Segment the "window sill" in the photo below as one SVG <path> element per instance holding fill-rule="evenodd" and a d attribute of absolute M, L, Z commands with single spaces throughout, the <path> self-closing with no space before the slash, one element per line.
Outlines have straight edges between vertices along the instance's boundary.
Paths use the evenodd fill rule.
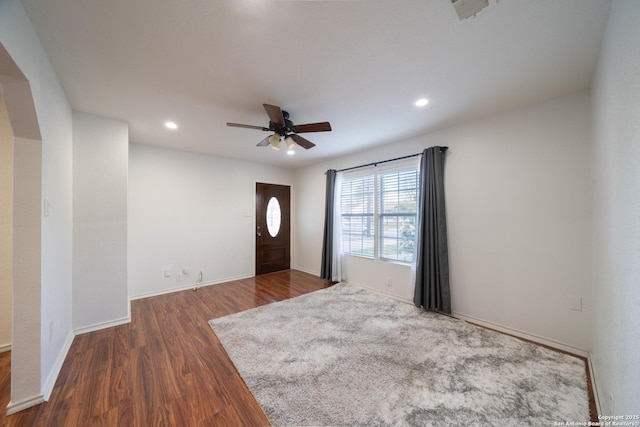
<path fill-rule="evenodd" d="M 390 259 L 382 258 L 376 258 L 362 255 L 348 253 L 343 255 L 346 256 L 361 259 L 373 261 L 378 261 L 393 264 L 405 266 L 409 267 L 413 264 L 410 262 L 402 261 Z"/>

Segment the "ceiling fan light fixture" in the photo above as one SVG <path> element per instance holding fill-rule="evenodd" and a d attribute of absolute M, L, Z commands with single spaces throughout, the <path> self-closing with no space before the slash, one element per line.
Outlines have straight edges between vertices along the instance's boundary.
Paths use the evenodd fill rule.
<path fill-rule="evenodd" d="M 285 142 L 287 146 L 287 155 L 292 156 L 295 154 L 294 148 L 296 144 L 296 143 L 290 135 L 285 138 Z"/>
<path fill-rule="evenodd" d="M 275 150 L 280 150 L 280 135 L 276 133 L 275 133 L 269 137 L 268 140 L 270 144 L 270 147 Z"/>
<path fill-rule="evenodd" d="M 295 142 L 291 136 L 287 136 L 285 139 L 285 142 L 289 151 L 293 151 L 293 147 L 294 148 L 296 143 Z"/>

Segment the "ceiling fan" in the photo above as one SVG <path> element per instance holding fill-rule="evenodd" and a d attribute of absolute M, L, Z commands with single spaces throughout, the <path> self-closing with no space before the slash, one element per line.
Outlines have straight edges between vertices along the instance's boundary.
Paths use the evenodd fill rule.
<path fill-rule="evenodd" d="M 329 122 L 323 122 L 295 125 L 289 118 L 289 113 L 283 110 L 278 106 L 267 104 L 262 104 L 270 119 L 268 127 L 250 125 L 227 122 L 227 126 L 256 129 L 275 133 L 263 139 L 257 146 L 269 146 L 276 150 L 280 150 L 280 140 L 283 138 L 290 153 L 296 143 L 307 150 L 314 147 L 314 143 L 297 134 L 300 133 L 317 132 L 332 131 L 331 126 Z"/>

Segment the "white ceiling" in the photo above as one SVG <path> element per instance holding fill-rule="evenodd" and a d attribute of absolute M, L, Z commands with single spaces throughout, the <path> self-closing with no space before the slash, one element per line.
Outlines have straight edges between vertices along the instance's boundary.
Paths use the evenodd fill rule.
<path fill-rule="evenodd" d="M 442 127 L 588 88 L 594 71 L 611 1 L 605 0 L 495 0 L 475 17 L 460 22 L 449 0 L 290 1 L 286 0 L 54 0 L 22 0 L 73 108 L 129 122 L 131 142 L 186 150 L 289 167 L 296 167 L 394 141 Z M 333 132 L 303 134 L 318 145 L 309 151 L 298 148 L 294 157 L 255 145 L 269 134 L 258 130 L 226 127 L 226 121 L 269 126 L 263 103 L 277 104 L 289 112 L 295 124 L 330 120 Z M 428 106 L 419 110 L 412 103 L 422 95 L 431 99 Z M 171 132 L 162 126 L 167 118 L 178 122 L 179 129 Z"/>

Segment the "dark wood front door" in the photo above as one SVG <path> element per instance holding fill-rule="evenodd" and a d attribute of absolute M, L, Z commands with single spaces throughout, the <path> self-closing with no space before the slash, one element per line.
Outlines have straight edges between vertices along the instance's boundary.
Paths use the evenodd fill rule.
<path fill-rule="evenodd" d="M 277 271 L 290 269 L 290 187 L 281 185 L 256 183 L 256 276 Z"/>

